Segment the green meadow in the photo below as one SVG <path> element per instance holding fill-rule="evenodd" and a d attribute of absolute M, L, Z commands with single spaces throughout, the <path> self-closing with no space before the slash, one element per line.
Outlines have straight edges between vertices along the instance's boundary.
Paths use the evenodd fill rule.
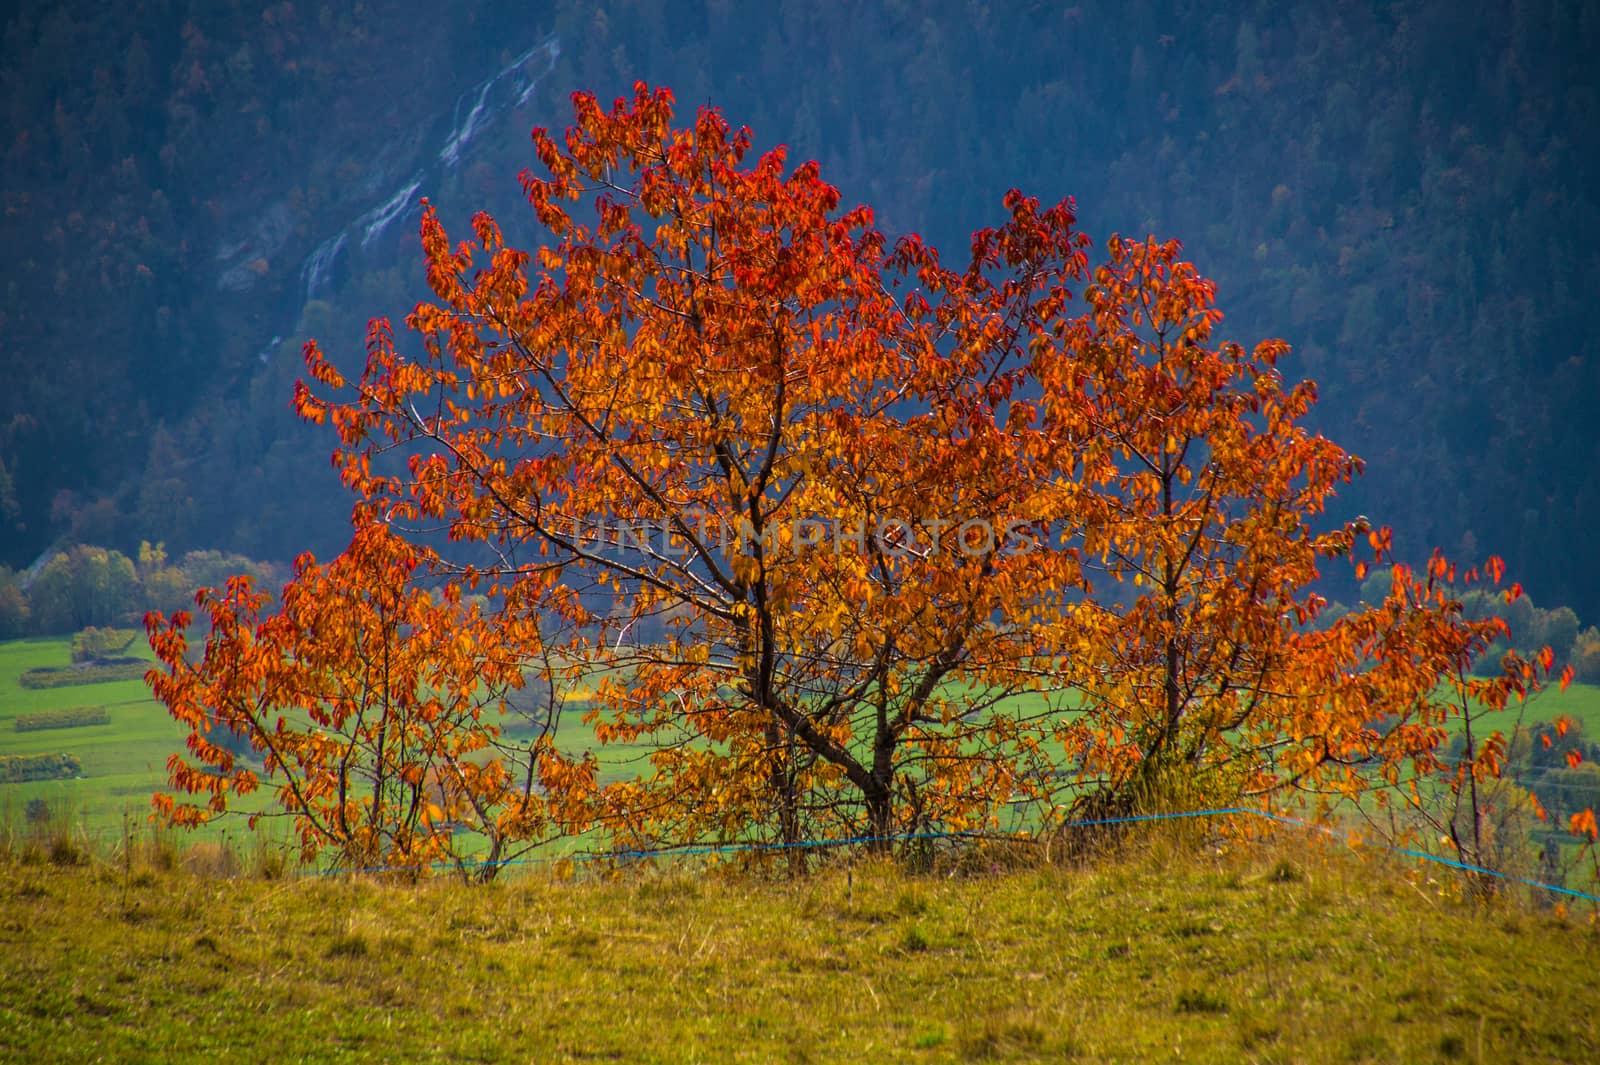
<path fill-rule="evenodd" d="M 29 668 L 66 666 L 70 663 L 70 641 L 62 637 L 0 642 L 0 754 L 21 755 L 68 753 L 79 758 L 84 772 L 81 779 L 0 784 L 0 809 L 8 808 L 16 818 L 31 799 L 46 798 L 56 810 L 69 810 L 92 835 L 119 833 L 125 815 L 141 823 L 149 814 L 150 796 L 164 781 L 167 756 L 181 749 L 184 733 L 153 698 L 142 680 L 127 680 L 35 690 L 22 687 L 17 677 Z M 80 706 L 103 706 L 109 715 L 109 724 L 18 732 L 15 719 L 20 715 Z M 149 651 L 139 640 L 127 653 L 148 657 Z"/>

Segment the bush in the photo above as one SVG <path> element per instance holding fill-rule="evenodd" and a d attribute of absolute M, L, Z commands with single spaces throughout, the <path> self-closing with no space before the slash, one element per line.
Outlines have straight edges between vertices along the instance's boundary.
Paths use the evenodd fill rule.
<path fill-rule="evenodd" d="M 147 610 L 154 610 L 169 615 L 179 610 L 190 609 L 193 605 L 194 587 L 183 571 L 175 566 L 162 566 L 152 568 L 142 573 L 141 585 L 143 606 Z"/>
<path fill-rule="evenodd" d="M 82 775 L 81 764 L 75 755 L 68 754 L 22 755 L 0 755 L 0 783 L 24 783 L 37 781 L 71 779 Z"/>
<path fill-rule="evenodd" d="M 1529 646 L 1551 646 L 1557 662 L 1565 663 L 1571 661 L 1575 650 L 1579 629 L 1579 619 L 1570 607 L 1562 606 L 1550 610 L 1538 612 L 1536 636 Z"/>
<path fill-rule="evenodd" d="M 15 730 L 21 732 L 82 727 L 109 724 L 109 714 L 103 706 L 82 706 L 19 715 L 15 720 Z"/>
<path fill-rule="evenodd" d="M 131 629 L 101 628 L 90 626 L 73 635 L 71 647 L 71 662 L 83 663 L 107 659 L 124 654 L 139 636 L 138 630 Z"/>
<path fill-rule="evenodd" d="M 249 575 L 259 586 L 266 586 L 272 582 L 274 574 L 271 566 L 240 555 L 209 550 L 188 552 L 182 558 L 180 566 L 192 595 L 192 590 L 201 587 L 224 588 L 231 575 Z"/>
<path fill-rule="evenodd" d="M 142 678 L 152 663 L 138 658 L 121 657 L 100 660 L 94 664 L 64 667 L 39 667 L 25 671 L 19 677 L 19 683 L 25 688 L 37 690 Z"/>
<path fill-rule="evenodd" d="M 1591 626 L 1576 638 L 1573 649 L 1573 663 L 1579 682 L 1591 684 L 1600 684 L 1600 629 Z"/>
<path fill-rule="evenodd" d="M 1589 808 L 1600 810 L 1600 764 L 1590 761 L 1584 761 L 1575 767 L 1551 768 L 1532 781 L 1531 788 L 1559 826 L 1571 814 Z"/>
<path fill-rule="evenodd" d="M 192 607 L 194 590 L 200 586 L 222 587 L 233 573 L 249 574 L 261 585 L 272 583 L 275 575 L 272 565 L 234 554 L 212 551 L 189 551 L 178 564 L 169 562 L 161 545 L 141 544 L 137 564 L 117 551 L 84 543 L 54 554 L 29 581 L 6 567 L 0 567 L 0 639 L 18 638 L 30 632 L 42 635 L 64 634 L 87 627 L 134 624 L 143 611 L 152 609 L 167 613 Z M 127 649 L 113 645 L 96 653 L 105 654 Z"/>

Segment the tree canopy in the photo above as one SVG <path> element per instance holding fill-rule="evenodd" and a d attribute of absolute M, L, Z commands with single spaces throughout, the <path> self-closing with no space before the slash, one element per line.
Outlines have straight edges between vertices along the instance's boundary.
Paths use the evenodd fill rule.
<path fill-rule="evenodd" d="M 1457 588 L 1501 579 L 1501 563 L 1459 572 L 1439 554 L 1420 575 L 1398 565 L 1381 600 L 1331 620 L 1314 585 L 1328 568 L 1389 562 L 1390 532 L 1328 516 L 1327 503 L 1359 473 L 1361 463 L 1307 425 L 1317 389 L 1288 379 L 1288 345 L 1224 341 L 1216 291 L 1172 241 L 1087 238 L 1069 199 L 1050 206 L 1015 189 L 955 267 L 916 235 L 891 242 L 809 162 L 793 166 L 709 107 L 677 125 L 671 92 L 640 83 L 610 108 L 580 92 L 565 135 L 534 131 L 540 170 L 521 179 L 541 241 L 522 251 L 483 213 L 458 245 L 429 207 L 420 226 L 432 298 L 408 315 L 409 344 L 376 318 L 354 382 L 311 341 L 294 401 L 302 416 L 338 431 L 337 469 L 356 499 L 351 547 L 326 566 L 304 557 L 269 615 L 269 598 L 242 577 L 203 600 L 212 629 L 197 663 L 186 656 L 188 616 L 150 617 L 158 693 L 191 729 L 191 758 L 173 760 L 173 784 L 207 801 L 160 800 L 175 819 L 200 822 L 260 781 L 206 734 L 218 726 L 247 735 L 300 827 L 307 854 L 331 845 L 352 863 L 463 860 L 458 840 L 477 832 L 497 856 L 555 833 L 599 829 L 616 845 L 869 838 L 881 845 L 927 832 L 1053 831 L 1069 823 L 1178 801 L 1330 804 L 1363 796 L 1420 806 L 1438 777 L 1453 795 L 1503 762 L 1505 738 L 1468 739 L 1465 773 L 1438 758 L 1450 721 L 1501 709 L 1540 686 L 1553 660 L 1509 653 L 1489 677 L 1471 671 L 1506 626 L 1464 612 Z M 592 751 L 561 740 L 562 690 L 575 691 L 594 742 L 643 748 L 638 772 L 602 780 Z M 545 688 L 532 740 L 509 746 L 499 722 L 530 684 Z"/>

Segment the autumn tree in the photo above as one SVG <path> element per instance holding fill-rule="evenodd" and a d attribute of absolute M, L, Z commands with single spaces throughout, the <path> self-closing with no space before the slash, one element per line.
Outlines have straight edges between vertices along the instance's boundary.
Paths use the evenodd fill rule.
<path fill-rule="evenodd" d="M 1265 752 L 1289 743 L 1289 721 L 1306 710 L 1295 676 L 1309 650 L 1307 627 L 1324 604 L 1312 589 L 1324 566 L 1350 552 L 1356 526 L 1317 527 L 1328 499 L 1360 469 L 1357 460 L 1302 425 L 1316 397 L 1312 383 L 1288 384 L 1276 366 L 1288 353 L 1282 341 L 1264 341 L 1251 351 L 1213 336 L 1221 319 L 1213 285 L 1181 258 L 1178 244 L 1111 239 L 1109 260 L 1096 270 L 1081 313 L 1062 322 L 1055 338 L 1038 351 L 1033 368 L 1045 398 L 1043 418 L 1055 437 L 1073 440 L 1080 472 L 1062 486 L 1076 544 L 1088 569 L 1087 595 L 1062 607 L 1060 680 L 1076 693 L 1075 707 L 1061 716 L 1058 733 L 1077 772 L 1078 812 L 1100 817 L 1127 812 L 1175 779 L 1225 804 L 1265 782 L 1260 776 Z"/>
<path fill-rule="evenodd" d="M 789 169 L 782 148 L 754 157 L 750 137 L 710 109 L 675 127 L 669 92 L 643 86 L 608 110 L 582 93 L 565 136 L 533 133 L 543 174 L 521 178 L 544 242 L 532 253 L 509 247 L 492 218 L 474 216 L 471 240 L 453 244 L 431 206 L 421 224 L 432 300 L 411 313 L 412 351 L 376 320 L 358 381 L 308 343 L 309 383 L 295 389 L 301 415 L 337 429 L 336 465 L 357 498 L 353 547 L 324 568 L 304 560 L 274 616 L 246 581 L 205 600 L 213 630 L 200 668 L 185 665 L 181 620 L 157 625 L 158 693 L 192 729 L 197 767 L 175 760 L 174 782 L 218 804 L 257 783 L 205 738 L 207 727 L 243 727 L 295 785 L 286 798 L 309 845 L 415 864 L 458 853 L 441 824 L 467 821 L 496 848 L 593 823 L 620 844 L 867 837 L 881 845 L 906 831 L 986 831 L 1020 807 L 1039 825 L 1138 810 L 1167 779 L 1194 781 L 1218 802 L 1355 791 L 1410 768 L 1434 773 L 1449 718 L 1477 700 L 1525 695 L 1541 677 L 1519 658 L 1477 687 L 1447 687 L 1494 637 L 1438 588 L 1399 586 L 1382 602 L 1323 626 L 1316 583 L 1330 566 L 1387 561 L 1387 533 L 1323 513 L 1360 463 L 1304 426 L 1316 389 L 1284 380 L 1282 341 L 1246 348 L 1219 338 L 1215 289 L 1172 243 L 1111 239 L 1096 268 L 1069 201 L 1050 207 L 1013 190 L 1003 225 L 976 233 L 959 268 L 912 235 L 890 245 L 864 206 L 846 210 L 812 162 Z M 595 741 L 644 750 L 644 765 L 602 781 L 594 758 L 546 740 L 512 757 L 494 746 L 493 710 L 528 676 L 582 686 Z M 299 715 L 271 727 L 279 704 Z"/>

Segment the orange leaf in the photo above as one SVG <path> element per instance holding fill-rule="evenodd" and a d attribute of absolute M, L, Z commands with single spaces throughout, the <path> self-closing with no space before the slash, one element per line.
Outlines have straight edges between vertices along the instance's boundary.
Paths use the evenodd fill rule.
<path fill-rule="evenodd" d="M 1573 814 L 1569 821 L 1569 829 L 1573 834 L 1586 837 L 1590 842 L 1594 842 L 1600 835 L 1600 830 L 1597 826 L 1595 814 L 1593 808 L 1588 808 L 1580 812 Z"/>
<path fill-rule="evenodd" d="M 1565 756 L 1569 767 L 1575 768 L 1582 762 L 1582 756 L 1580 752 L 1576 750 L 1568 750 Z"/>

